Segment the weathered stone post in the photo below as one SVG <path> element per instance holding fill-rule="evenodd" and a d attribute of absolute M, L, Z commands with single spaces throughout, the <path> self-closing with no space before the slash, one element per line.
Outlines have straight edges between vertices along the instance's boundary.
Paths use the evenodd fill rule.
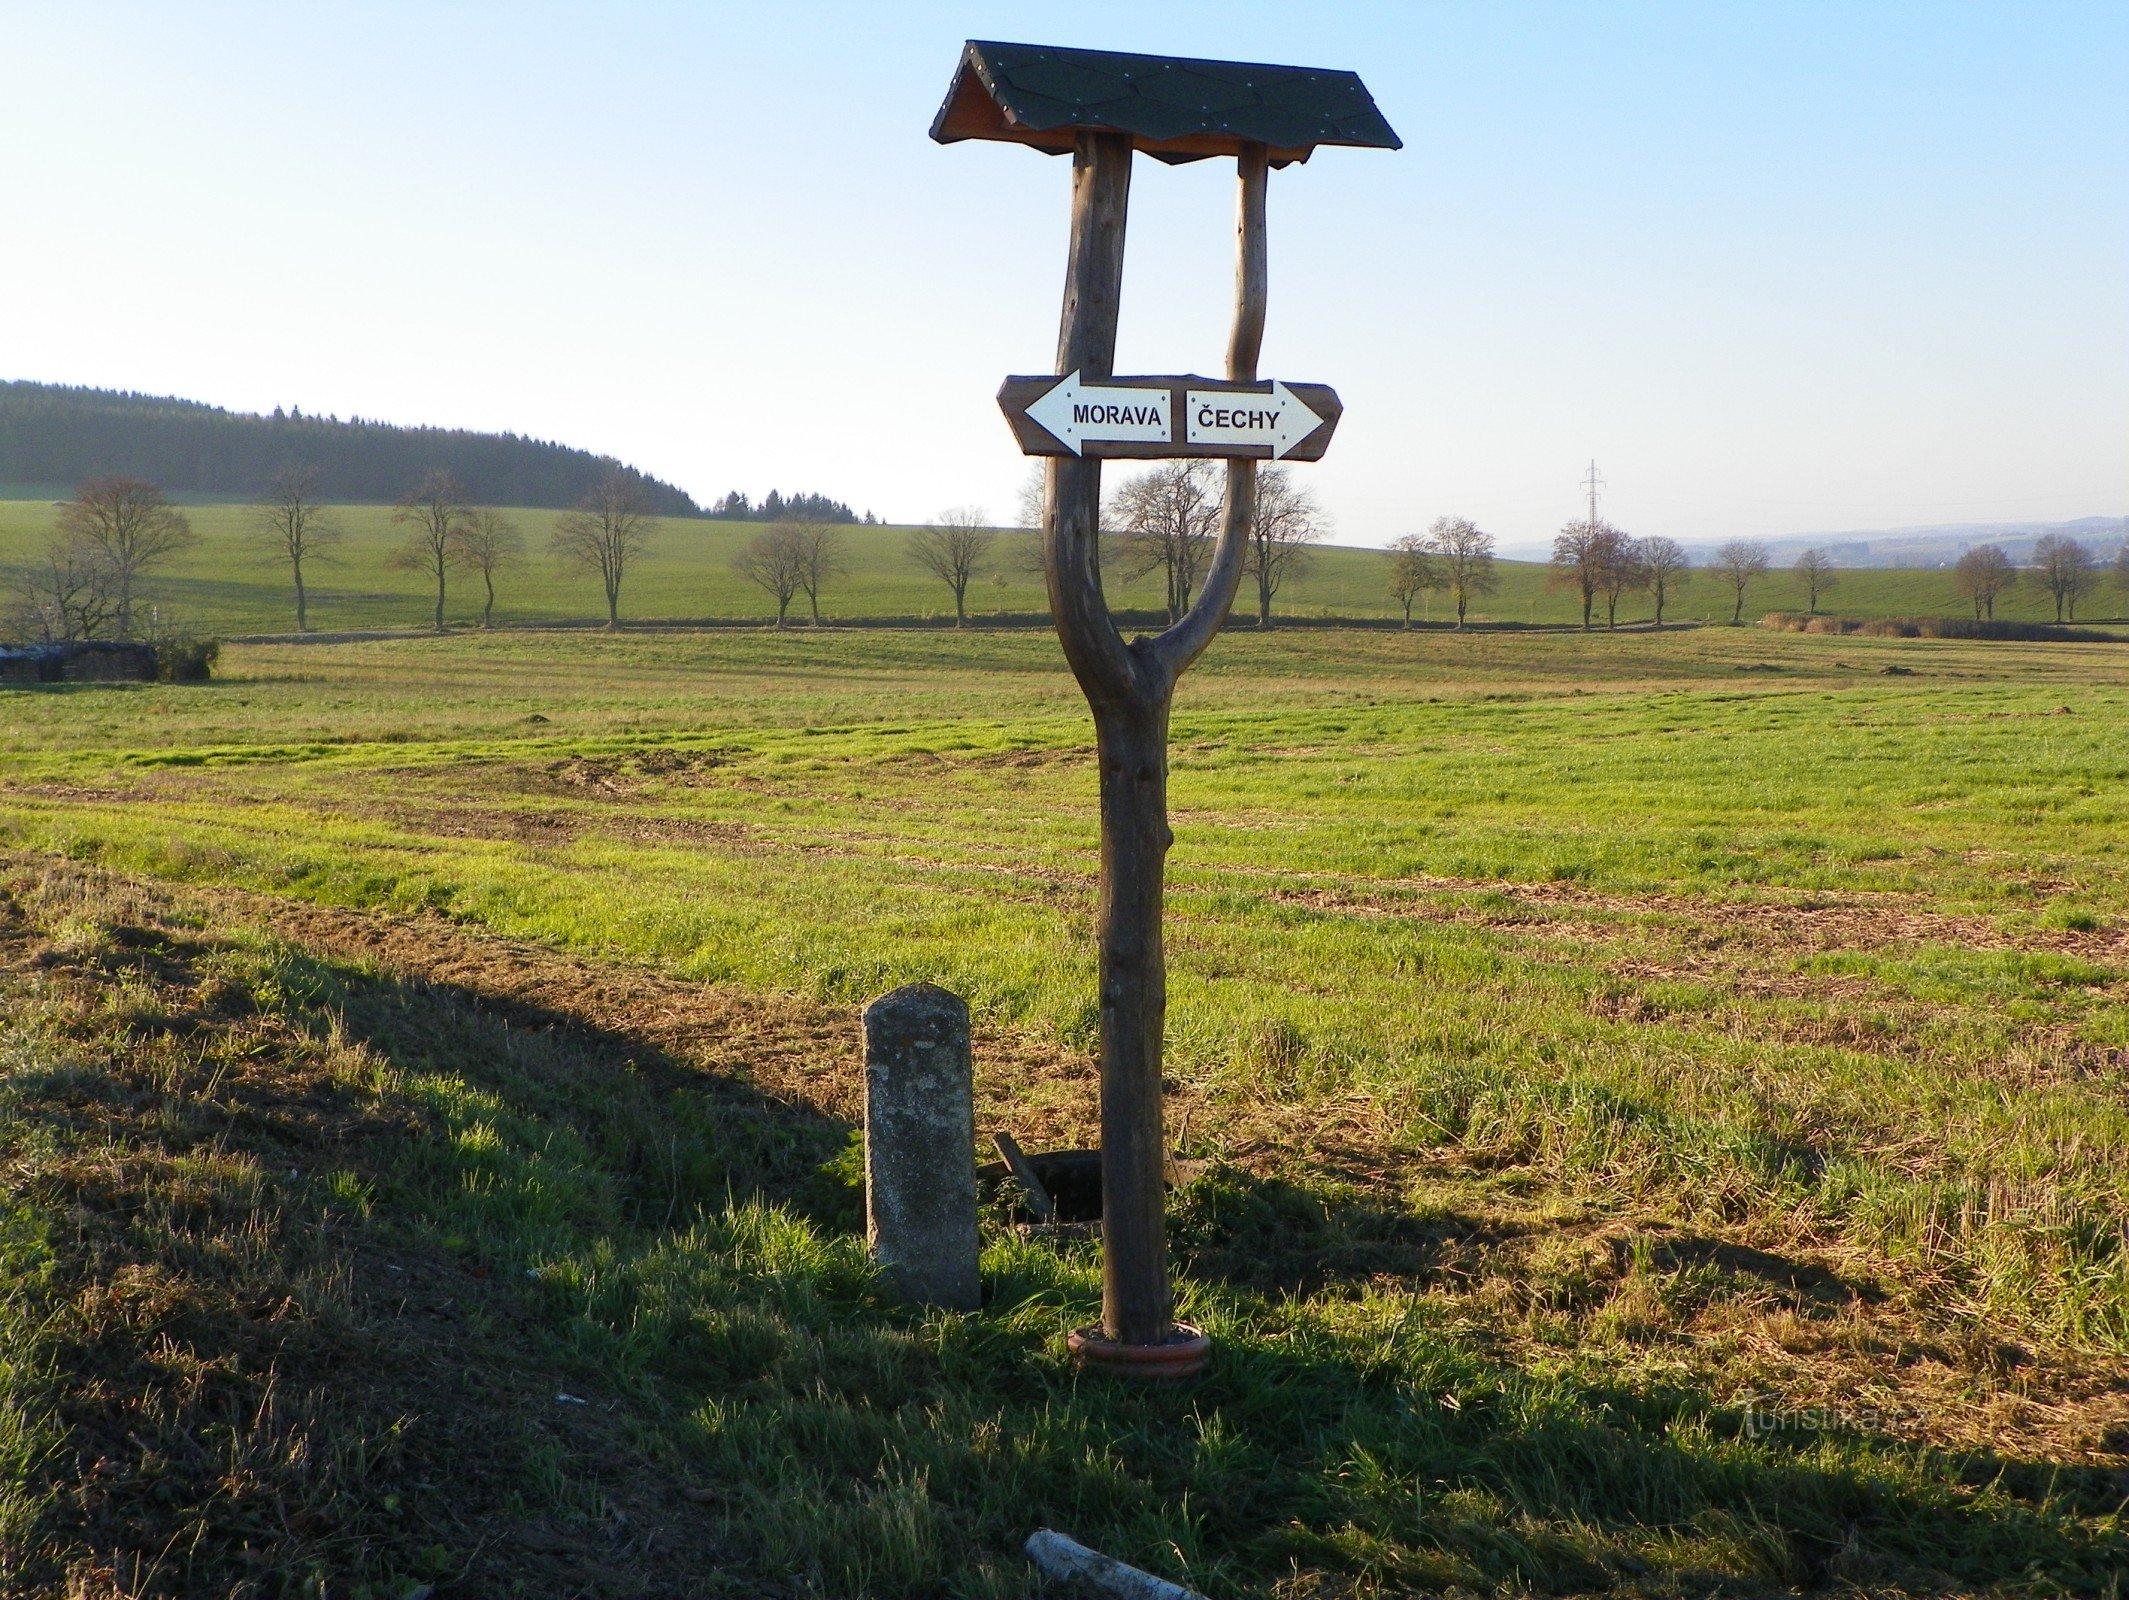
<path fill-rule="evenodd" d="M 863 1014 L 866 1055 L 865 1151 L 868 1236 L 874 1255 L 909 1299 L 954 1310 L 974 1310 L 980 1305 L 972 1072 L 968 1007 L 959 997 L 926 982 L 895 990 L 872 1003 Z"/>

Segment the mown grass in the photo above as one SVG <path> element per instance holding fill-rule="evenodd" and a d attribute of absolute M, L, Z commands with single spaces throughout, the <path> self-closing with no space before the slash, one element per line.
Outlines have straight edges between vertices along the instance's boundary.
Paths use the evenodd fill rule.
<path fill-rule="evenodd" d="M 252 1004 L 306 1040 L 352 1039 L 422 1137 L 347 1189 L 423 1249 L 531 1288 L 542 1356 L 602 1382 L 651 1462 L 683 1461 L 759 1577 L 822 1593 L 1018 1593 L 1017 1539 L 1040 1519 L 1219 1592 L 1747 1592 L 1839 1586 L 2093 1594 L 2122 1566 L 2118 1473 L 2129 1442 L 2129 902 L 2124 647 L 1884 640 L 1714 630 L 1663 637 L 1229 635 L 1188 682 L 1175 728 L 1170 1070 L 1175 1120 L 1217 1168 L 1176 1213 L 1189 1309 L 1221 1335 L 1217 1374 L 1189 1396 L 1118 1396 L 1071 1380 L 1058 1340 L 1095 1294 L 1089 1251 L 992 1231 L 990 1309 L 973 1319 L 907 1317 L 878 1298 L 825 1161 L 852 1111 L 848 1044 L 807 1046 L 742 1125 L 692 1109 L 699 1087 L 661 1078 L 623 1105 L 603 1097 L 650 1048 L 611 1019 L 596 1049 L 539 1067 L 536 1019 L 439 1013 L 418 982 L 273 935 Z M 889 634 L 435 640 L 234 650 L 218 684 L 35 691 L 1 701 L 0 838 L 19 849 L 186 884 L 238 922 L 290 901 L 395 913 L 625 975 L 683 1013 L 704 996 L 787 996 L 825 1018 L 915 976 L 968 993 L 992 1041 L 978 1057 L 986 1125 L 1083 1140 L 1090 1124 L 1092 795 L 1084 717 L 1046 639 Z M 732 1072 L 760 1082 L 774 1020 L 753 1027 Z"/>
<path fill-rule="evenodd" d="M 242 505 L 198 505 L 185 508 L 201 542 L 157 571 L 149 588 L 170 618 L 220 636 L 292 631 L 293 599 L 285 568 L 249 533 Z M 732 570 L 732 558 L 760 529 L 759 525 L 667 518 L 623 592 L 623 618 L 633 622 L 767 619 L 774 605 Z M 335 513 L 345 535 L 332 560 L 309 570 L 310 622 L 319 631 L 426 627 L 434 594 L 420 573 L 390 571 L 385 558 L 405 535 L 382 506 L 349 506 Z M 823 591 L 823 614 L 830 621 L 953 619 L 951 593 L 907 559 L 908 528 L 854 527 L 845 531 L 846 573 Z M 511 513 L 526 538 L 527 560 L 500 578 L 495 619 L 504 626 L 604 622 L 603 598 L 595 581 L 567 573 L 546 553 L 555 512 L 528 508 Z M 1399 614 L 1386 589 L 1387 558 L 1381 551 L 1326 545 L 1280 597 L 1276 613 L 1297 620 L 1341 618 L 1389 622 Z M 1967 614 L 1947 571 L 1845 570 L 1825 599 L 1826 609 L 1857 617 Z M 1579 622 L 1579 597 L 1550 586 L 1541 563 L 1502 562 L 1498 593 L 1478 599 L 1470 616 L 1479 623 L 1559 626 Z M 974 617 L 1037 622 L 1047 606 L 1039 573 L 1025 560 L 1025 534 L 1003 533 L 968 600 Z M 53 499 L 0 499 L 0 570 L 30 560 L 48 536 L 56 508 Z M 1672 595 L 1668 622 L 1729 622 L 1729 592 L 1702 576 Z M 1803 605 L 1804 593 L 1792 574 L 1781 569 L 1754 583 L 1745 616 Z M 483 594 L 478 577 L 460 572 L 451 578 L 447 615 L 457 627 L 478 624 Z M 1114 605 L 1150 615 L 1163 595 L 1158 576 L 1125 583 L 1112 571 L 1108 582 Z M 2053 604 L 2030 582 L 2006 595 L 1997 608 L 2006 620 L 2051 620 Z M 2103 587 L 2085 606 L 2086 620 L 2129 616 L 2129 595 Z M 1620 622 L 1646 625 L 1653 611 L 1646 597 L 1634 596 L 1621 607 Z M 1454 615 L 1432 594 L 1414 615 L 1420 623 L 1439 625 Z"/>
<path fill-rule="evenodd" d="M 1750 1592 L 1794 1585 L 2109 1594 L 2123 1555 L 2114 1472 L 1906 1442 L 1861 1416 L 1804 1426 L 1633 1368 L 1630 1318 L 1660 1323 L 1666 1303 L 1736 1297 L 1740 1278 L 1689 1239 L 1642 1237 L 1622 1255 L 1520 1251 L 1523 1279 L 1480 1275 L 1516 1312 L 1431 1284 L 1445 1239 L 1512 1250 L 1448 1206 L 1384 1212 L 1339 1183 L 1287 1184 L 1221 1165 L 1177 1201 L 1188 1311 L 1221 1340 L 1216 1372 L 1192 1389 L 1150 1391 L 1075 1377 L 1059 1337 L 1098 1297 L 1092 1248 L 988 1230 L 989 1310 L 969 1316 L 915 1315 L 883 1298 L 864 1254 L 834 1122 L 680 1069 L 641 1040 L 298 947 L 229 915 L 65 871 L 17 867 L 10 875 L 7 1000 L 18 1030 L 2 1090 L 16 1204 L 5 1411 L 19 1474 L 0 1534 L 12 1593 L 391 1595 L 439 1579 L 485 1593 L 1021 1595 L 1032 1581 L 1013 1548 L 1032 1524 L 1054 1524 L 1211 1592 Z M 1778 1299 L 1836 1321 L 1839 1301 L 1812 1285 Z M 1535 1316 L 1552 1340 L 1503 1342 L 1502 1333 Z"/>

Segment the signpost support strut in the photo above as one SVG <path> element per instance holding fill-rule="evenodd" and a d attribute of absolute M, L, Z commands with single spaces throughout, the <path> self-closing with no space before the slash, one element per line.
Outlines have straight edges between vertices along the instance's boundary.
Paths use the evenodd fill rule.
<path fill-rule="evenodd" d="M 1160 635 L 1123 641 L 1102 597 L 1099 567 L 1100 461 L 1073 456 L 1048 458 L 1044 536 L 1045 569 L 1052 611 L 1067 660 L 1087 697 L 1096 727 L 1100 777 L 1101 889 L 1099 916 L 1100 1113 L 1103 1166 L 1103 1337 L 1122 1346 L 1159 1346 L 1174 1330 L 1165 1230 L 1162 1052 L 1166 1001 L 1162 921 L 1165 857 L 1172 840 L 1166 808 L 1168 721 L 1175 682 L 1225 622 L 1241 579 L 1255 503 L 1255 461 L 1230 460 L 1221 530 L 1198 597 L 1185 615 Z M 1075 136 L 1071 238 L 1056 369 L 1097 383 L 1113 374 L 1132 151 L 1128 135 L 1086 129 Z M 1240 153 L 1236 310 L 1228 357 L 1228 378 L 1254 381 L 1264 322 L 1267 279 L 1265 220 L 1267 150 L 1254 143 Z"/>

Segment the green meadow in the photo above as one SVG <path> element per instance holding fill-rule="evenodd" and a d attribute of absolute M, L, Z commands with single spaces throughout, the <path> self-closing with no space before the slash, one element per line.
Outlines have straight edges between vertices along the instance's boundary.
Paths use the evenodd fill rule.
<path fill-rule="evenodd" d="M 280 633 L 293 629 L 293 599 L 285 564 L 256 540 L 242 505 L 192 505 L 184 508 L 201 540 L 156 571 L 148 588 L 167 616 L 196 631 L 225 636 Z M 762 529 L 756 524 L 666 519 L 623 591 L 623 619 L 638 622 L 748 621 L 773 616 L 773 602 L 733 571 L 733 557 Z M 331 560 L 307 571 L 312 628 L 324 632 L 427 626 L 434 593 L 420 573 L 391 570 L 386 559 L 404 535 L 384 506 L 348 506 L 335 513 L 344 535 Z M 908 559 L 906 527 L 851 527 L 844 531 L 845 573 L 823 589 L 822 612 L 826 621 L 952 621 L 951 593 Z M 547 552 L 555 511 L 512 511 L 526 544 L 525 561 L 499 580 L 494 621 L 507 626 L 603 622 L 603 600 L 596 581 L 564 571 Z M 1275 614 L 1301 619 L 1394 620 L 1399 614 L 1385 587 L 1389 562 L 1381 551 L 1325 545 L 1275 602 Z M 1842 570 L 1821 609 L 1858 617 L 1968 614 L 1946 571 Z M 1552 586 L 1541 563 L 1501 562 L 1498 591 L 1473 603 L 1472 622 L 1555 626 L 1579 621 L 1579 599 Z M 1024 558 L 1028 535 L 1007 530 L 969 595 L 975 619 L 1039 620 L 1047 607 L 1039 574 Z M 47 498 L 0 499 L 0 569 L 32 558 L 48 536 L 57 503 Z M 1701 574 L 1672 598 L 1665 621 L 1729 621 L 1729 591 Z M 1805 605 L 1795 576 L 1779 568 L 1752 584 L 1745 619 Z M 446 615 L 455 626 L 477 625 L 484 596 L 476 574 L 452 573 Z M 2052 604 L 2030 580 L 1999 602 L 1998 616 L 2009 620 L 2052 621 Z M 1112 585 L 1112 602 L 1122 610 L 1148 613 L 1162 602 L 1160 579 Z M 2129 595 L 2104 584 L 2087 605 L 2087 621 L 2122 617 Z M 1439 625 L 1454 614 L 1437 592 L 1415 609 L 1415 622 Z M 1629 596 L 1621 603 L 1620 622 L 1645 624 L 1652 612 L 1645 596 Z M 1254 596 L 1245 595 L 1237 610 L 1253 619 Z M 802 622 L 809 615 L 802 595 L 793 615 Z"/>
<path fill-rule="evenodd" d="M 866 1262 L 851 1152 L 860 1005 L 920 977 L 963 993 L 978 1018 L 979 1129 L 1054 1148 L 1092 1140 L 1094 781 L 1085 711 L 1044 631 L 722 629 L 232 644 L 210 684 L 58 686 L 0 694 L 0 1143 L 12 1164 L 0 1317 L 0 1553 L 31 1592 L 402 1594 L 423 1583 L 486 1592 L 880 1596 L 1032 1594 L 1019 1541 L 1046 1525 L 1214 1596 L 1931 1594 L 2120 1595 L 2129 1542 L 2129 643 L 1970 643 L 1710 629 L 1607 634 L 1309 629 L 1223 635 L 1182 687 L 1172 735 L 1169 1130 L 1203 1167 L 1172 1203 L 1182 1310 L 1218 1341 L 1211 1374 L 1190 1388 L 1145 1391 L 1074 1373 L 1063 1335 L 1098 1305 L 1097 1245 L 986 1214 L 986 1309 L 957 1317 L 894 1306 Z M 744 616 L 727 554 L 748 528 L 669 523 L 638 615 Z M 275 626 L 272 574 L 222 581 L 234 512 L 205 509 L 206 547 L 161 586 L 231 631 Z M 359 568 L 387 539 L 368 510 L 320 628 L 418 622 L 419 594 Z M 901 565 L 895 531 L 854 529 L 851 602 L 907 616 L 937 602 Z M 1370 553 L 1328 550 L 1294 604 L 1379 615 Z M 1841 610 L 1946 611 L 1931 573 L 1843 573 Z M 535 562 L 511 620 L 566 616 L 576 594 Z M 1512 569 L 1494 618 L 1562 612 L 1533 569 Z"/>

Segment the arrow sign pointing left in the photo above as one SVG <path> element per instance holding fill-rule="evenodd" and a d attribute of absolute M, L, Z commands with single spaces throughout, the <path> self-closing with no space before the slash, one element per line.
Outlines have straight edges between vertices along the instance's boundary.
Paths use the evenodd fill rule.
<path fill-rule="evenodd" d="M 1172 436 L 1170 393 L 1167 389 L 1082 384 L 1076 370 L 1027 407 L 1025 413 L 1077 456 L 1088 443 L 1133 442 L 1167 442 Z"/>

